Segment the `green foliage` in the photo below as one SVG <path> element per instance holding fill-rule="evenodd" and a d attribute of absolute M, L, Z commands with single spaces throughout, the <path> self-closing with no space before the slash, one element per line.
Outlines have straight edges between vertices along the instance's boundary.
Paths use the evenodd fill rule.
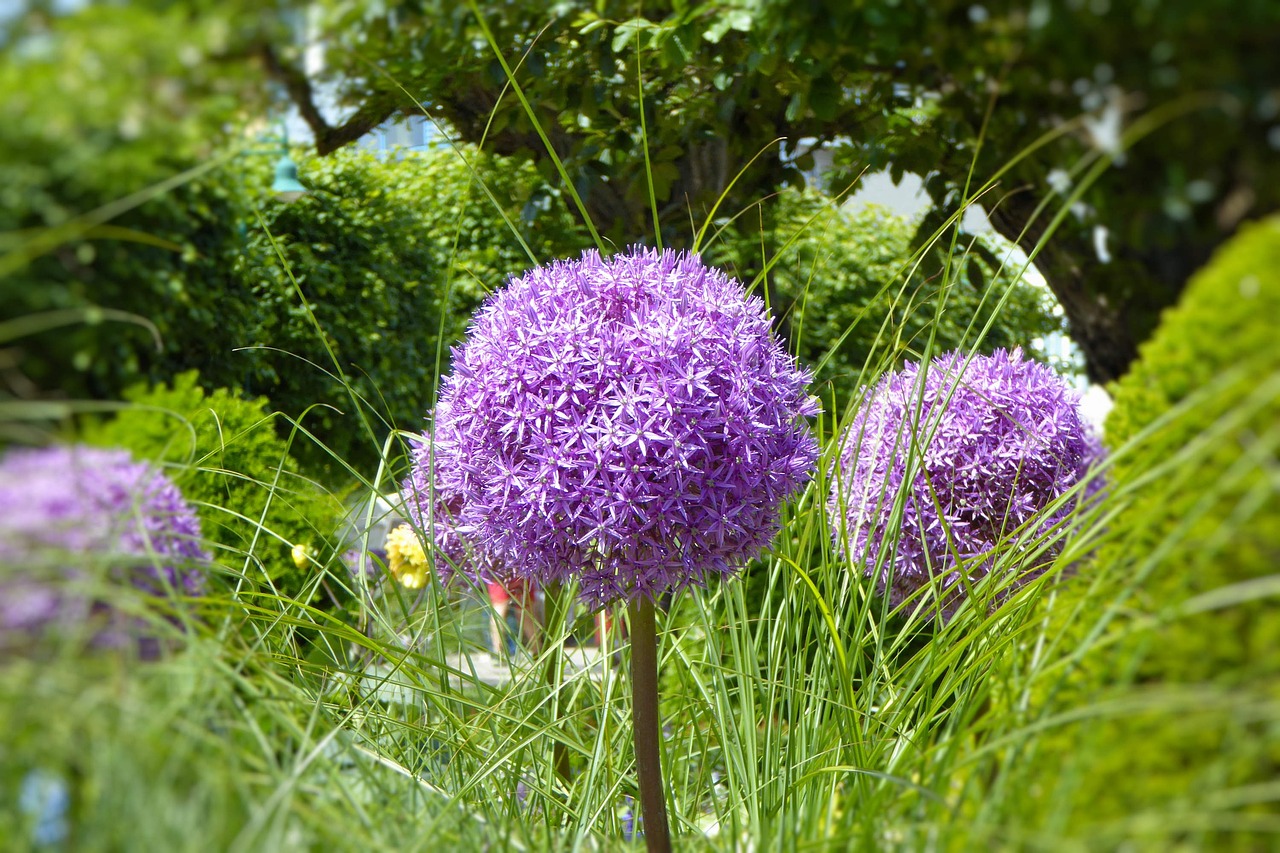
<path fill-rule="evenodd" d="M 417 430 L 433 394 L 442 327 L 446 344 L 460 336 L 483 291 L 531 264 L 497 215 L 484 216 L 485 206 L 467 186 L 463 164 L 449 152 L 403 163 L 383 163 L 360 153 L 304 163 L 318 191 L 292 206 L 259 205 L 266 188 L 237 186 L 242 176 L 221 171 L 153 200 L 117 222 L 163 245 L 117 240 L 72 243 L 8 279 L 0 297 L 7 315 L 97 305 L 132 312 L 152 322 L 162 338 L 158 352 L 147 329 L 93 323 L 26 339 L 20 365 L 32 383 L 76 396 L 112 397 L 139 378 L 160 382 L 179 371 L 196 368 L 209 387 L 241 386 L 270 398 L 272 407 L 296 419 L 317 403 L 327 404 L 308 413 L 303 422 L 330 450 L 299 446 L 300 455 L 313 471 L 333 466 L 335 456 L 371 473 L 389 425 Z M 495 183 L 517 201 L 528 169 Z M 462 226 L 460 249 L 453 251 L 454 232 Z M 540 251 L 550 241 L 531 235 Z M 356 407 L 351 390 L 365 401 Z M 449 276 L 459 283 L 450 294 Z"/>
<path fill-rule="evenodd" d="M 872 205 L 851 212 L 814 190 L 783 190 L 761 218 L 743 217 L 708 247 L 706 256 L 751 283 L 768 263 L 774 262 L 766 277 L 772 310 L 781 318 L 780 330 L 804 365 L 821 366 L 817 380 L 835 385 L 837 405 L 844 406 L 877 365 L 899 366 L 905 358 L 919 359 L 933 334 L 933 353 L 975 346 L 985 324 L 994 316 L 996 320 L 977 349 L 983 352 L 1020 345 L 1028 349 L 1036 338 L 1058 329 L 1045 291 L 1017 279 L 1013 262 L 996 276 L 986 259 L 994 257 L 984 244 L 966 256 L 962 245 L 955 263 L 945 267 L 943 250 L 924 251 L 918 266 L 913 261 L 913 223 Z M 824 400 L 830 399 L 826 389 L 818 390 Z M 993 258 L 1003 262 L 1003 252 Z"/>
<path fill-rule="evenodd" d="M 136 386 L 124 392 L 131 405 L 108 420 L 84 422 L 80 438 L 94 445 L 127 448 L 137 456 L 171 464 L 173 479 L 197 509 L 205 537 L 218 547 L 214 559 L 244 574 L 252 582 L 274 590 L 290 598 L 307 601 L 317 593 L 319 568 L 334 553 L 341 503 L 299 474 L 287 443 L 279 437 L 266 398 L 246 399 L 233 389 L 220 388 L 208 394 L 200 387 L 195 370 L 175 376 L 172 385 Z M 294 543 L 312 546 L 316 562 L 302 569 L 296 566 L 290 555 Z"/>
<path fill-rule="evenodd" d="M 56 225 L 99 204 L 119 199 L 188 166 L 195 159 L 211 156 L 227 138 L 226 124 L 263 107 L 255 75 L 237 64 L 216 61 L 237 40 L 237 27 L 222 12 L 194 15 L 174 4 L 162 10 L 142 4 L 86 4 L 72 16 L 54 17 L 39 9 L 5 20 L 0 50 L 0 108 L 7 119 L 0 128 L 0 212 L 5 230 L 14 227 L 10 218 L 20 214 L 27 220 L 19 226 Z"/>
<path fill-rule="evenodd" d="M 248 349 L 228 359 L 238 369 L 214 371 L 205 380 L 243 383 L 248 390 L 266 395 L 275 409 L 298 418 L 325 443 L 327 452 L 302 443 L 296 452 L 313 471 L 335 466 L 340 459 L 371 477 L 390 427 L 417 432 L 433 399 L 437 375 L 448 366 L 449 346 L 462 337 L 473 308 L 508 276 L 534 265 L 525 249 L 540 261 L 577 245 L 578 229 L 562 211 L 521 220 L 521 208 L 546 190 L 531 167 L 502 165 L 472 150 L 438 150 L 386 160 L 362 151 L 301 160 L 301 169 L 313 191 L 297 203 L 263 208 L 260 222 L 251 224 L 230 274 L 252 293 L 254 313 L 240 335 Z M 481 191 L 467 162 L 503 206 L 500 213 Z"/>
<path fill-rule="evenodd" d="M 268 201 L 269 142 L 230 143 L 226 129 L 265 109 L 250 89 L 254 77 L 226 57 L 253 30 L 230 9 L 219 12 L 97 5 L 60 19 L 33 12 L 15 19 L 0 50 L 0 104 L 15 118 L 0 127 L 0 246 L 12 272 L 0 282 L 0 315 L 11 317 L 98 306 L 134 314 L 152 325 L 160 340 L 142 325 L 90 322 L 27 336 L 16 351 L 17 366 L 31 386 L 60 396 L 114 398 L 136 381 L 165 382 L 182 370 L 197 369 L 208 388 L 241 387 L 270 398 L 272 408 L 297 419 L 313 406 L 304 422 L 332 452 L 298 444 L 294 451 L 312 472 L 336 467 L 335 456 L 371 474 L 390 423 L 416 430 L 433 392 L 441 326 L 452 341 L 476 299 L 475 287 L 459 289 L 458 310 L 444 322 L 446 276 L 473 258 L 483 275 L 497 278 L 529 264 L 513 260 L 519 246 L 498 228 L 475 222 L 492 212 L 467 185 L 469 176 L 459 158 L 441 152 L 425 170 L 355 155 L 303 165 L 319 191 L 290 208 Z M 165 193 L 147 193 L 102 226 L 70 228 L 77 218 L 194 167 L 199 174 Z M 528 168 L 493 178 L 514 219 L 528 198 Z M 452 235 L 460 222 L 480 244 L 452 259 Z M 40 240 L 59 229 L 71 229 L 46 252 Z M 282 265 L 288 264 L 306 299 L 305 307 Z M 276 236 L 284 258 L 278 256 L 262 224 Z M 539 227 L 550 228 L 556 217 L 548 214 Z M 348 388 L 369 402 L 354 404 Z M 345 385 L 325 373 L 345 373 Z"/>
<path fill-rule="evenodd" d="M 560 192 L 550 186 L 530 163 L 484 152 L 464 143 L 455 149 L 441 147 L 420 155 L 390 161 L 381 166 L 389 202 L 413 210 L 423 239 L 429 240 L 439 267 L 437 278 L 451 287 L 447 341 L 460 340 L 473 309 L 510 276 L 555 258 L 575 256 L 591 245 L 589 236 L 565 207 Z"/>
<path fill-rule="evenodd" d="M 0 314 L 9 317 L 98 306 L 131 313 L 153 326 L 90 322 L 30 335 L 16 352 L 19 370 L 34 387 L 70 397 L 114 398 L 137 381 L 163 382 L 183 370 L 197 369 L 208 388 L 237 387 L 268 397 L 272 409 L 300 419 L 328 449 L 300 441 L 293 452 L 311 473 L 341 478 L 339 459 L 371 476 L 390 426 L 418 430 L 434 393 L 437 364 L 484 293 L 533 263 L 502 218 L 518 223 L 538 260 L 581 246 L 569 216 L 540 200 L 551 196 L 530 166 L 511 168 L 470 150 L 466 154 L 504 208 L 500 214 L 484 196 L 460 156 L 445 150 L 389 163 L 361 153 L 304 161 L 303 172 L 316 191 L 289 207 L 267 200 L 271 150 L 260 142 L 234 157 L 213 125 L 226 121 L 234 76 L 218 77 L 201 58 L 198 47 L 225 49 L 230 34 L 210 19 L 174 42 L 156 32 L 177 13 L 95 9 L 57 22 L 50 33 L 25 37 L 29 50 L 1 68 L 0 95 L 19 118 L 0 129 L 0 248 L 26 261 L 0 283 Z M 47 254 L 34 250 L 43 236 L 84 214 L 197 165 L 204 171 L 165 193 L 154 193 L 101 226 L 71 231 Z M 171 76 L 181 90 L 151 110 L 136 102 L 137 78 L 162 91 Z M 137 56 L 119 70 L 105 61 L 113 37 L 117 49 L 136 48 Z M 61 94 L 69 87 L 93 94 L 94 111 Z M 94 85 L 80 76 L 93 69 L 101 72 Z M 184 61 L 200 66 L 182 78 Z"/>
<path fill-rule="evenodd" d="M 215 155 L 241 110 L 255 108 L 250 75 L 210 60 L 227 49 L 233 29 L 217 14 L 190 20 L 180 8 L 157 11 L 129 5 L 92 5 L 72 17 L 52 19 L 35 12 L 10 22 L 0 64 L 0 109 L 8 118 L 0 128 L 0 251 L 14 272 L 0 280 L 0 316 L 19 317 L 37 312 L 102 305 L 148 317 L 164 336 L 159 351 L 147 329 L 110 323 L 63 328 L 22 341 L 18 366 L 37 387 L 67 395 L 111 396 L 140 377 L 164 378 L 167 359 L 181 358 L 185 366 L 207 370 L 225 357 L 226 330 L 246 322 L 252 302 L 226 274 L 228 248 L 219 234 L 241 216 L 240 196 L 214 182 L 185 186 L 90 229 L 73 228 L 47 252 L 38 252 L 39 238 L 52 229 L 69 229 L 80 215 L 125 198 Z"/>
<path fill-rule="evenodd" d="M 1032 786 L 1046 800 L 1035 810 L 1065 820 L 1107 823 L 1138 815 L 1177 814 L 1193 808 L 1226 808 L 1243 831 L 1263 805 L 1233 798 L 1227 790 L 1269 783 L 1280 769 L 1280 738 L 1270 706 L 1280 698 L 1280 621 L 1276 617 L 1276 568 L 1280 563 L 1280 495 L 1274 481 L 1280 450 L 1280 350 L 1275 346 L 1273 317 L 1280 316 L 1280 219 L 1248 225 L 1191 281 L 1178 307 L 1171 309 L 1128 376 L 1113 387 L 1115 407 L 1107 421 L 1107 441 L 1117 453 L 1111 506 L 1121 509 L 1090 569 L 1070 585 L 1051 618 L 1065 629 L 1065 646 L 1096 644 L 1058 696 L 1044 696 L 1052 710 L 1078 713 L 1082 719 L 1061 729 L 1040 746 Z M 1160 838 L 1223 844 L 1232 823 L 1174 821 L 1146 829 Z"/>
<path fill-rule="evenodd" d="M 1128 512 L 1129 524 L 1141 531 L 1128 546 L 1134 554 L 1152 554 L 1171 538 L 1178 545 L 1144 582 L 1140 600 L 1145 611 L 1163 613 L 1196 595 L 1271 576 L 1280 562 L 1280 497 L 1273 475 L 1280 450 L 1280 351 L 1275 344 L 1274 318 L 1280 315 L 1280 218 L 1247 226 L 1192 281 L 1178 306 L 1169 311 L 1130 375 L 1115 386 L 1115 407 L 1107 422 L 1107 440 L 1115 449 L 1134 439 L 1137 451 L 1121 459 L 1115 474 L 1120 484 L 1146 477 Z M 1280 678 L 1280 626 L 1273 617 L 1273 606 L 1265 600 L 1221 609 L 1177 623 L 1139 669 L 1139 678 L 1246 683 L 1258 677 Z M 1170 467 L 1160 463 L 1186 457 L 1186 462 Z"/>
<path fill-rule="evenodd" d="M 244 850 L 249 851 L 411 849 L 428 829 L 437 850 L 481 849 L 476 823 L 461 811 L 444 812 L 444 800 L 400 773 L 352 749 L 349 736 L 315 723 L 326 714 L 312 687 L 271 664 L 269 658 L 232 633 L 215 637 L 202 627 L 198 635 L 181 638 L 182 651 L 145 665 L 121 655 L 76 656 L 69 653 L 47 661 L 10 660 L 0 667 L 0 723 L 7 735 L 0 742 L 0 834 L 7 850 L 170 851 Z M 23 793 L 36 780 L 61 786 L 67 797 L 62 843 L 38 843 L 35 834 L 38 797 L 24 804 Z"/>
<path fill-rule="evenodd" d="M 414 208 L 388 199 L 387 187 L 397 176 L 368 155 L 353 154 L 328 161 L 307 163 L 307 175 L 316 190 L 292 205 L 275 204 L 261 210 L 261 227 L 252 226 L 231 272 L 251 290 L 255 311 L 247 327 L 236 330 L 250 349 L 239 358 L 244 385 L 250 392 L 266 394 L 273 406 L 317 434 L 335 456 L 371 474 L 389 426 L 412 428 L 424 412 L 436 379 L 436 345 L 442 321 L 435 260 Z M 331 461 L 320 450 L 307 450 L 317 468 Z M 208 377 L 225 382 L 225 374 Z"/>
<path fill-rule="evenodd" d="M 1123 162 L 1092 185 L 1038 260 L 1063 305 L 1095 378 L 1108 381 L 1122 374 L 1163 307 L 1173 303 L 1188 277 L 1244 217 L 1278 209 L 1280 180 L 1272 145 L 1280 67 L 1260 43 L 1280 29 L 1280 7 L 1270 0 L 1180 0 L 1158 3 L 990 2 L 920 0 L 874 3 L 715 0 L 652 2 L 577 0 L 463 4 L 447 0 L 368 4 L 330 0 L 314 5 L 316 25 L 330 51 L 314 82 L 331 85 L 355 112 L 342 126 L 313 121 L 321 152 L 341 146 L 391 116 L 420 112 L 411 92 L 463 138 L 495 152 L 530 157 L 557 187 L 560 179 L 542 137 L 545 133 L 597 228 L 617 244 L 653 235 L 650 179 L 666 244 L 689 245 L 692 231 L 726 192 L 722 213 L 733 214 L 800 177 L 813 161 L 796 143 L 837 149 L 842 173 L 849 179 L 866 169 L 918 173 L 939 210 L 924 235 L 1006 165 L 1002 186 L 982 199 L 998 232 L 1030 249 L 1043 237 L 1049 217 L 1036 212 L 1041 200 L 1060 207 L 1077 164 L 1117 155 Z M 1122 156 L 1119 133 L 1136 123 L 1139 108 L 1166 119 L 1156 134 Z M 305 106 L 306 76 L 282 51 L 273 72 Z M 495 48 L 512 70 L 529 109 L 513 94 Z M 1105 228 L 1111 260 L 1100 258 L 1093 241 Z M 1048 132 L 1050 143 L 1028 150 Z"/>

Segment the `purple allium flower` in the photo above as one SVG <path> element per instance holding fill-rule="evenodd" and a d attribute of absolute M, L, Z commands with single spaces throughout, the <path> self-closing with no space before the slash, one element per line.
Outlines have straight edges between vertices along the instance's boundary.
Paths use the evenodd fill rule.
<path fill-rule="evenodd" d="M 371 549 L 366 552 L 357 547 L 349 549 L 341 554 L 341 559 L 353 579 L 376 579 L 380 573 L 380 566 L 385 566 L 387 562 L 386 552 L 381 549 Z"/>
<path fill-rule="evenodd" d="M 954 613 L 964 595 L 963 578 L 976 582 L 992 569 L 996 544 L 1008 540 L 1029 521 L 1032 536 L 1047 533 L 1071 513 L 1070 503 L 1045 514 L 1050 505 L 1083 480 L 1102 454 L 1101 445 L 1081 417 L 1077 394 L 1047 366 L 1028 359 L 1018 349 L 974 357 L 965 369 L 963 353 L 948 353 L 933 360 L 921 384 L 920 365 L 910 362 L 899 372 L 887 374 L 867 395 L 842 439 L 838 475 L 832 478 L 829 508 L 835 540 L 869 576 L 875 575 L 895 606 L 936 578 L 945 616 Z M 1040 554 L 1035 565 L 1023 568 L 1017 582 L 1024 583 L 1044 571 L 1054 554 Z M 1083 489 L 1086 498 L 1103 486 L 1101 476 L 1093 476 Z M 894 519 L 895 503 L 905 490 L 900 519 Z"/>
<path fill-rule="evenodd" d="M 181 594 L 201 594 L 208 555 L 200 545 L 200 522 L 170 479 L 150 464 L 134 461 L 128 452 L 75 446 L 55 446 L 11 451 L 0 462 L 0 631 L 32 631 L 52 621 L 87 615 L 91 605 L 66 594 L 53 579 L 78 577 L 85 559 L 109 559 L 115 566 L 126 560 L 125 577 L 138 588 L 157 595 L 172 589 Z"/>
<path fill-rule="evenodd" d="M 434 512 L 499 578 L 549 583 L 576 577 L 584 598 L 593 603 L 648 597 L 704 582 L 709 575 L 729 575 L 766 546 L 778 528 L 779 505 L 807 483 L 818 450 L 805 419 L 819 410 L 804 389 L 809 379 L 774 337 L 762 300 L 747 297 L 741 284 L 690 255 L 637 249 L 603 260 L 595 250 L 515 277 L 481 307 L 444 383 L 434 418 L 434 446 L 426 437 L 405 487 L 409 505 L 421 521 L 434 495 Z"/>
<path fill-rule="evenodd" d="M 437 469 L 435 459 L 436 447 L 425 433 L 421 440 L 412 440 L 410 476 L 403 483 L 405 505 L 415 533 L 420 535 L 430 529 L 434 548 L 426 558 L 439 575 L 441 583 L 446 583 L 458 572 L 475 582 L 499 581 L 510 576 L 495 567 L 488 552 L 474 547 L 458 533 L 458 518 L 462 505 L 461 496 L 454 495 L 446 498 L 444 492 L 434 485 L 430 472 Z"/>

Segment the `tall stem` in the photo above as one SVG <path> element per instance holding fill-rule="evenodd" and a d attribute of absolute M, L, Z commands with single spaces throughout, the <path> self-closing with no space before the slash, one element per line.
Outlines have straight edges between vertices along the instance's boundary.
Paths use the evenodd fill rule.
<path fill-rule="evenodd" d="M 657 642 L 653 602 L 647 598 L 629 603 L 632 657 L 631 662 L 634 743 L 645 837 L 649 853 L 669 853 L 671 845 L 665 801 L 660 752 L 660 727 L 658 714 Z"/>
<path fill-rule="evenodd" d="M 553 734 L 553 762 L 555 774 L 567 788 L 571 779 L 569 757 L 560 729 L 560 690 L 563 674 L 563 652 L 567 603 L 561 583 L 552 583 L 544 587 L 544 601 L 545 605 L 541 646 L 550 645 L 545 672 L 546 682 L 551 693 L 550 711 Z"/>

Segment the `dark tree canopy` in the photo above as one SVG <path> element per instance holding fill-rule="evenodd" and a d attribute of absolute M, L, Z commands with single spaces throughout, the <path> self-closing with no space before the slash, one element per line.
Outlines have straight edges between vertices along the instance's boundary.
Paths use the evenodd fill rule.
<path fill-rule="evenodd" d="M 983 201 L 998 232 L 1032 250 L 1091 157 L 1114 156 L 1116 163 L 1087 189 L 1036 260 L 1065 309 L 1094 379 L 1116 379 L 1195 268 L 1243 221 L 1280 208 L 1280 5 L 1270 0 L 959 2 L 948 0 L 880 2 L 749 0 L 635 2 L 518 0 L 480 4 L 484 26 L 466 3 L 444 0 L 368 4 L 333 0 L 312 9 L 315 40 L 325 48 L 325 70 L 314 80 L 303 73 L 299 47 L 263 38 L 253 50 L 312 125 L 320 153 L 336 150 L 397 113 L 420 111 L 408 92 L 457 135 L 499 154 L 531 157 L 549 178 L 556 174 L 536 127 L 542 127 L 603 235 L 621 244 L 653 235 L 640 104 L 663 237 L 669 244 L 689 245 L 693 231 L 743 168 L 719 212 L 732 214 L 798 177 L 808 156 L 789 157 L 801 139 L 839 150 L 835 187 L 865 168 L 921 173 L 941 219 L 957 209 L 972 166 L 975 189 L 1049 131 L 1059 136 L 1015 163 Z M 515 74 L 536 118 L 529 121 L 489 43 L 489 35 Z M 1146 118 L 1158 126 L 1123 152 L 1117 135 Z M 327 117 L 317 91 L 335 91 L 347 108 L 343 120 Z"/>

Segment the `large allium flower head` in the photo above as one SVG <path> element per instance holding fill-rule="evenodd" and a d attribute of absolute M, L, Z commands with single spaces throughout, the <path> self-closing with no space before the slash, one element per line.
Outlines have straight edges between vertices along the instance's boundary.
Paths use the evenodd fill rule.
<path fill-rule="evenodd" d="M 39 629 L 49 622 L 88 612 L 88 604 L 64 593 L 58 578 L 76 578 L 86 561 L 107 559 L 120 570 L 124 579 L 149 593 L 201 594 L 208 556 L 200 543 L 200 522 L 170 479 L 154 466 L 133 460 L 128 452 L 75 446 L 54 446 L 42 449 L 11 451 L 0 462 L 0 631 Z"/>
<path fill-rule="evenodd" d="M 777 528 L 780 504 L 806 484 L 818 449 L 805 420 L 818 406 L 806 393 L 808 378 L 775 338 L 762 300 L 747 297 L 742 285 L 691 255 L 636 249 L 605 259 L 593 251 L 516 276 L 481 307 L 444 383 L 425 454 L 415 475 L 419 505 L 427 493 L 445 511 L 456 534 L 479 553 L 496 578 L 547 583 L 577 578 L 583 598 L 593 603 L 655 596 L 733 572 L 767 545 Z"/>
<path fill-rule="evenodd" d="M 996 544 L 1021 538 L 1026 544 L 1060 524 L 1072 511 L 1071 502 L 1049 507 L 1089 475 L 1082 493 L 1088 498 L 1102 486 L 1102 478 L 1088 471 L 1103 455 L 1100 443 L 1081 416 L 1077 394 L 1047 366 L 1023 357 L 1020 349 L 973 357 L 966 367 L 964 353 L 948 353 L 933 360 L 922 378 L 920 364 L 910 363 L 869 390 L 842 439 L 837 476 L 832 477 L 829 509 L 835 541 L 868 576 L 874 575 L 895 606 L 931 583 L 942 596 L 942 615 L 952 615 L 964 596 L 964 577 L 974 583 L 991 571 Z M 1020 584 L 1042 573 L 1055 552 L 1051 545 L 1021 571 Z M 933 598 L 924 592 L 920 605 L 929 608 Z M 901 516 L 895 519 L 895 505 L 902 496 Z"/>

